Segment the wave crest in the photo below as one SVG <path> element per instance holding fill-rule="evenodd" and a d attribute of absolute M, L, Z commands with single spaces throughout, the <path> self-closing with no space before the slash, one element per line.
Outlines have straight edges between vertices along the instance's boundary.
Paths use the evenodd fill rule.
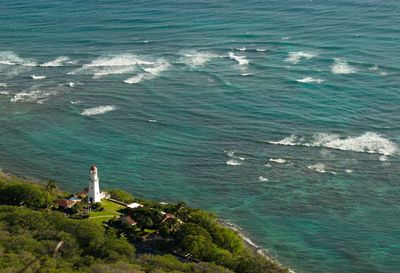
<path fill-rule="evenodd" d="M 284 60 L 287 62 L 291 62 L 289 63 L 295 64 L 299 63 L 302 59 L 307 59 L 307 60 L 312 58 L 316 56 L 316 54 L 311 52 L 304 52 L 300 51 L 298 52 L 289 52 L 287 59 Z"/>
<path fill-rule="evenodd" d="M 40 65 L 40 66 L 45 67 L 56 67 L 63 66 L 65 63 L 70 61 L 70 58 L 65 56 L 61 56 L 51 61 L 47 62 L 46 62 Z"/>
<path fill-rule="evenodd" d="M 334 59 L 334 63 L 331 65 L 330 69 L 333 74 L 351 74 L 356 73 L 356 69 L 350 66 L 345 60 L 339 59 Z"/>
<path fill-rule="evenodd" d="M 371 132 L 367 132 L 359 136 L 342 138 L 338 135 L 334 134 L 321 133 L 313 136 L 313 140 L 309 142 L 304 141 L 304 138 L 299 138 L 294 135 L 287 137 L 279 141 L 269 141 L 268 143 L 277 145 L 296 146 L 322 147 L 346 151 L 362 152 L 379 154 L 389 156 L 397 153 L 398 149 L 397 145 L 393 142 L 376 133 Z"/>
<path fill-rule="evenodd" d="M 12 102 L 35 102 L 39 104 L 41 104 L 50 96 L 56 95 L 57 93 L 56 91 L 42 90 L 32 90 L 34 91 L 17 93 L 9 100 Z"/>
<path fill-rule="evenodd" d="M 81 112 L 81 115 L 86 116 L 98 115 L 107 113 L 108 112 L 115 110 L 117 108 L 113 105 L 109 105 L 105 106 L 100 106 L 86 109 Z"/>
<path fill-rule="evenodd" d="M 316 78 L 310 77 L 304 77 L 306 78 L 296 80 L 297 82 L 302 83 L 317 83 L 319 84 L 324 82 L 324 80 Z"/>

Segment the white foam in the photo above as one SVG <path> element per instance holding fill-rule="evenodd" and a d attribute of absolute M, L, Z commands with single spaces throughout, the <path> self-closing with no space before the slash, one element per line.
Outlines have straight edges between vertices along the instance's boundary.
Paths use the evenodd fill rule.
<path fill-rule="evenodd" d="M 268 50 L 265 48 L 257 48 L 256 51 L 259 52 L 264 52 Z"/>
<path fill-rule="evenodd" d="M 304 52 L 300 51 L 298 52 L 289 52 L 287 59 L 284 60 L 287 62 L 291 62 L 289 63 L 295 64 L 299 63 L 302 59 L 307 59 L 307 60 L 312 58 L 316 56 L 316 54 L 311 52 Z"/>
<path fill-rule="evenodd" d="M 146 72 L 145 73 L 141 73 L 127 79 L 123 81 L 128 84 L 135 84 L 140 82 L 144 80 L 148 80 L 152 79 L 156 77 L 162 72 L 166 70 L 170 65 L 168 62 L 161 60 L 157 62 L 152 64 L 153 65 L 142 69 Z"/>
<path fill-rule="evenodd" d="M 346 169 L 345 172 L 348 173 L 353 173 L 353 170 L 351 169 Z"/>
<path fill-rule="evenodd" d="M 194 67 L 198 66 L 202 66 L 204 65 L 212 59 L 219 57 L 216 54 L 209 52 L 188 51 L 183 53 L 184 56 L 179 59 L 178 62 L 184 63 L 189 66 Z"/>
<path fill-rule="evenodd" d="M 72 88 L 77 84 L 74 82 L 69 82 L 67 85 Z"/>
<path fill-rule="evenodd" d="M 7 87 L 8 86 L 7 83 L 0 83 L 0 87 Z"/>
<path fill-rule="evenodd" d="M 350 66 L 345 60 L 339 59 L 334 59 L 334 63 L 331 65 L 330 69 L 333 74 L 349 74 L 356 73 L 356 69 Z"/>
<path fill-rule="evenodd" d="M 310 169 L 320 173 L 326 173 L 326 166 L 324 164 L 320 163 L 319 164 L 311 165 L 308 166 L 308 169 Z"/>
<path fill-rule="evenodd" d="M 371 132 L 367 132 L 359 136 L 353 137 L 346 137 L 344 138 L 338 135 L 334 134 L 321 133 L 313 136 L 313 140 L 311 142 L 307 142 L 302 138 L 299 139 L 296 135 L 292 135 L 283 139 L 279 141 L 269 141 L 268 143 L 277 145 L 296 146 L 294 145 L 313 147 L 322 147 L 346 151 L 350 151 L 370 153 L 374 153 L 389 156 L 397 153 L 398 149 L 397 144 L 391 141 L 376 133 Z"/>
<path fill-rule="evenodd" d="M 87 116 L 98 115 L 104 114 L 111 111 L 115 110 L 117 108 L 113 105 L 109 105 L 105 106 L 100 106 L 86 109 L 81 112 L 81 115 Z"/>
<path fill-rule="evenodd" d="M 24 92 L 17 93 L 9 100 L 12 102 L 35 102 L 41 104 L 50 96 L 56 95 L 57 93 L 56 91 L 48 90 L 35 90 L 28 92 L 24 91 Z"/>
<path fill-rule="evenodd" d="M 379 67 L 376 65 L 375 65 L 371 67 L 367 70 L 371 71 L 375 71 L 379 70 Z"/>
<path fill-rule="evenodd" d="M 152 123 L 156 123 L 158 121 L 154 119 L 149 119 L 148 122 Z"/>
<path fill-rule="evenodd" d="M 316 78 L 310 77 L 304 77 L 306 78 L 296 80 L 297 82 L 302 83 L 317 83 L 319 84 L 324 82 L 324 80 Z"/>
<path fill-rule="evenodd" d="M 47 76 L 35 75 L 31 75 L 31 78 L 34 80 L 39 80 L 47 78 L 45 77 Z"/>
<path fill-rule="evenodd" d="M 379 158 L 379 161 L 384 162 L 388 160 L 387 156 L 383 155 L 382 154 Z"/>
<path fill-rule="evenodd" d="M 284 159 L 278 158 L 270 158 L 269 161 L 271 162 L 273 162 L 281 164 L 288 162 Z"/>
<path fill-rule="evenodd" d="M 84 101 L 77 100 L 79 101 L 69 101 L 71 102 L 69 103 L 74 105 L 82 103 Z"/>
<path fill-rule="evenodd" d="M 62 66 L 66 63 L 72 63 L 68 61 L 70 61 L 70 58 L 65 56 L 60 56 L 53 60 L 48 62 L 46 62 L 40 65 L 40 66 L 45 67 L 57 67 Z"/>
<path fill-rule="evenodd" d="M 237 166 L 242 164 L 241 162 L 233 159 L 226 161 L 226 164 L 232 166 Z"/>
<path fill-rule="evenodd" d="M 20 57 L 16 54 L 14 52 L 8 51 L 1 51 L 0 54 L 0 65 L 12 66 L 17 65 L 26 66 L 30 67 L 37 66 L 37 64 L 34 60 L 30 59 L 25 59 Z"/>
<path fill-rule="evenodd" d="M 246 56 L 238 56 L 233 53 L 234 52 L 229 52 L 228 54 L 229 58 L 234 60 L 241 66 L 245 66 L 249 64 L 249 62 L 246 58 Z"/>
<path fill-rule="evenodd" d="M 133 72 L 139 67 L 155 64 L 153 62 L 146 60 L 135 55 L 129 54 L 118 54 L 120 55 L 106 56 L 97 58 L 87 64 L 85 64 L 81 67 L 66 74 L 72 75 L 77 74 L 90 74 L 97 78 L 109 75 L 121 74 L 125 74 Z"/>
<path fill-rule="evenodd" d="M 261 182 L 265 182 L 269 181 L 269 179 L 265 177 L 261 176 L 259 176 L 258 180 Z"/>
<path fill-rule="evenodd" d="M 238 51 L 246 51 L 246 47 L 240 47 L 242 48 L 237 48 Z"/>
<path fill-rule="evenodd" d="M 290 40 L 290 37 L 282 37 L 282 40 Z"/>
<path fill-rule="evenodd" d="M 243 76 L 250 76 L 253 74 L 251 73 L 243 73 L 239 75 Z"/>
<path fill-rule="evenodd" d="M 0 91 L 0 95 L 9 95 L 11 94 L 7 91 Z"/>

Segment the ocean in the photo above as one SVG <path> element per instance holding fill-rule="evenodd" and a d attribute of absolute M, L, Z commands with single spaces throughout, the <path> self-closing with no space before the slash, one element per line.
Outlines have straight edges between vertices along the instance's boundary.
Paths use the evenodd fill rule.
<path fill-rule="evenodd" d="M 88 185 L 89 166 L 94 163 L 99 167 L 101 188 L 120 187 L 139 197 L 173 202 L 183 200 L 192 206 L 214 211 L 222 218 L 240 227 L 245 236 L 298 273 L 340 273 L 398 272 L 400 267 L 400 28 L 400 2 L 392 0 L 380 1 L 366 0 L 208 1 L 84 1 L 17 0 L 0 2 L 0 169 L 35 179 L 55 178 L 63 189 L 76 192 Z"/>

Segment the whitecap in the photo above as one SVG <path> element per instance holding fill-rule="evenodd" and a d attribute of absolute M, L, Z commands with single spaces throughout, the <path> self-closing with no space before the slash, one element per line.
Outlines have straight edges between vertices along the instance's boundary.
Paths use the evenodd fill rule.
<path fill-rule="evenodd" d="M 387 156 L 383 155 L 382 154 L 379 158 L 379 162 L 380 161 L 384 162 L 388 160 Z"/>
<path fill-rule="evenodd" d="M 226 156 L 233 157 L 235 153 L 234 151 L 224 150 L 224 152 L 228 155 Z"/>
<path fill-rule="evenodd" d="M 78 74 L 89 74 L 94 76 L 94 78 L 98 78 L 109 75 L 122 74 L 127 74 L 135 71 L 139 67 L 146 66 L 155 64 L 153 62 L 149 61 L 135 55 L 129 54 L 118 54 L 120 55 L 106 56 L 100 57 L 95 59 L 89 63 L 82 66 L 82 67 L 67 73 L 71 75 Z"/>
<path fill-rule="evenodd" d="M 332 73 L 335 74 L 349 74 L 356 73 L 356 69 L 350 66 L 345 60 L 339 59 L 334 59 L 334 63 L 332 64 L 330 68 Z"/>
<path fill-rule="evenodd" d="M 0 91 L 0 95 L 9 95 L 11 94 L 7 91 Z"/>
<path fill-rule="evenodd" d="M 158 121 L 154 119 L 149 119 L 148 122 L 152 123 L 156 123 Z"/>
<path fill-rule="evenodd" d="M 0 87 L 7 87 L 8 86 L 7 83 L 0 83 Z"/>
<path fill-rule="evenodd" d="M 383 71 L 379 73 L 380 76 L 384 76 L 383 77 L 388 75 L 388 73 Z"/>
<path fill-rule="evenodd" d="M 256 48 L 256 51 L 259 52 L 264 52 L 268 50 L 265 48 Z"/>
<path fill-rule="evenodd" d="M 282 37 L 281 40 L 290 40 L 290 37 L 289 37 L 285 36 L 287 37 Z"/>
<path fill-rule="evenodd" d="M 313 135 L 313 140 L 310 142 L 305 142 L 303 138 L 299 138 L 294 135 L 287 137 L 279 141 L 268 141 L 268 143 L 278 145 L 295 146 L 295 145 L 311 147 L 322 147 L 346 151 L 364 152 L 369 153 L 374 153 L 389 156 L 395 154 L 398 150 L 397 144 L 393 142 L 376 133 L 371 132 L 367 132 L 359 136 L 353 137 L 346 137 L 344 138 L 338 135 L 334 134 L 321 133 Z"/>
<path fill-rule="evenodd" d="M 26 91 L 14 94 L 13 98 L 10 99 L 11 102 L 35 102 L 41 104 L 50 96 L 56 95 L 57 93 L 56 91 L 48 90 L 35 90 L 27 92 Z"/>
<path fill-rule="evenodd" d="M 319 164 L 311 165 L 308 166 L 308 169 L 310 169 L 320 173 L 326 173 L 326 166 L 324 164 L 320 163 Z"/>
<path fill-rule="evenodd" d="M 69 82 L 67 85 L 72 88 L 73 87 L 77 84 L 74 82 Z"/>
<path fill-rule="evenodd" d="M 1 51 L 0 54 L 0 65 L 13 66 L 17 65 L 26 66 L 30 67 L 37 66 L 37 64 L 34 60 L 26 58 L 26 59 L 19 57 L 18 55 L 11 51 Z"/>
<path fill-rule="evenodd" d="M 375 71 L 379 70 L 379 67 L 376 65 L 375 65 L 371 67 L 367 70 L 371 71 Z"/>
<path fill-rule="evenodd" d="M 76 105 L 77 104 L 83 103 L 84 102 L 79 100 L 77 101 L 70 101 L 70 104 Z"/>
<path fill-rule="evenodd" d="M 232 166 L 237 166 L 242 164 L 241 162 L 233 159 L 226 161 L 226 164 Z"/>
<path fill-rule="evenodd" d="M 108 105 L 106 106 L 100 106 L 86 109 L 81 112 L 81 115 L 88 116 L 104 114 L 111 111 L 115 110 L 117 108 L 113 105 Z"/>
<path fill-rule="evenodd" d="M 261 182 L 265 182 L 269 181 L 269 179 L 265 177 L 261 176 L 259 176 L 258 180 Z"/>
<path fill-rule="evenodd" d="M 215 54 L 210 52 L 207 52 L 189 51 L 183 53 L 184 56 L 179 59 L 178 62 L 183 63 L 191 67 L 202 66 L 204 65 L 212 59 L 217 57 L 219 56 Z"/>
<path fill-rule="evenodd" d="M 31 78 L 34 80 L 39 80 L 47 78 L 45 77 L 47 76 L 35 75 L 31 75 Z"/>
<path fill-rule="evenodd" d="M 353 173 L 353 170 L 351 169 L 346 169 L 345 172 L 348 173 Z"/>
<path fill-rule="evenodd" d="M 62 66 L 66 63 L 72 63 L 68 61 L 70 61 L 70 58 L 65 56 L 60 56 L 53 60 L 48 62 L 46 62 L 40 65 L 40 66 L 45 67 L 57 67 Z"/>
<path fill-rule="evenodd" d="M 246 51 L 246 47 L 240 47 L 242 48 L 237 48 L 238 51 Z"/>
<path fill-rule="evenodd" d="M 293 135 L 290 135 L 290 136 L 283 139 L 279 141 L 268 141 L 268 143 L 278 145 L 282 145 L 291 146 L 298 145 L 297 140 L 297 136 Z"/>
<path fill-rule="evenodd" d="M 249 64 L 249 62 L 246 58 L 246 56 L 238 56 L 233 53 L 234 52 L 229 52 L 228 54 L 230 59 L 232 59 L 236 61 L 240 66 L 245 66 Z"/>
<path fill-rule="evenodd" d="M 324 82 L 324 80 L 316 78 L 310 77 L 304 77 L 306 78 L 296 80 L 297 82 L 302 83 L 317 83 L 319 84 Z"/>
<path fill-rule="evenodd" d="M 284 159 L 278 158 L 270 158 L 269 161 L 271 162 L 273 162 L 281 164 L 288 162 Z"/>
<path fill-rule="evenodd" d="M 253 74 L 251 73 L 243 73 L 239 75 L 243 76 L 250 76 Z"/>
<path fill-rule="evenodd" d="M 124 81 L 125 83 L 130 84 L 135 84 L 140 82 L 144 80 L 148 80 L 152 79 L 156 77 L 162 72 L 166 70 L 171 65 L 167 62 L 162 60 L 155 63 L 151 66 L 142 69 L 146 72 L 145 73 L 141 73 L 125 80 Z"/>
<path fill-rule="evenodd" d="M 302 59 L 307 59 L 307 60 L 312 58 L 316 56 L 316 54 L 311 52 L 304 52 L 300 51 L 298 52 L 289 52 L 287 59 L 284 60 L 287 62 L 291 62 L 289 63 L 295 64 L 299 63 Z"/>

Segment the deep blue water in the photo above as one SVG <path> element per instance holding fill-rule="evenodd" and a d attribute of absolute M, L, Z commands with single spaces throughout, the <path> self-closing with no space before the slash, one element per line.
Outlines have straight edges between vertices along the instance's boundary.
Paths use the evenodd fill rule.
<path fill-rule="evenodd" d="M 40 179 L 56 178 L 65 190 L 79 190 L 88 184 L 88 168 L 93 163 L 98 164 L 102 187 L 123 187 L 137 196 L 170 201 L 184 200 L 191 205 L 211 210 L 241 227 L 248 237 L 297 272 L 353 272 L 397 272 L 400 265 L 400 135 L 400 2 L 392 0 L 280 1 L 123 1 L 0 1 L 0 168 L 17 174 Z"/>

